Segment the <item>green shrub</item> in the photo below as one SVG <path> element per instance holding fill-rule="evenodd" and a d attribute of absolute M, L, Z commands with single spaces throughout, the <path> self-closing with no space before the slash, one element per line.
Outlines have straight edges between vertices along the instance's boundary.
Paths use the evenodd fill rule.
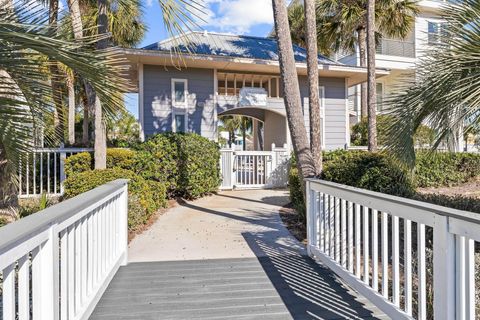
<path fill-rule="evenodd" d="M 478 198 L 467 197 L 459 195 L 454 196 L 450 196 L 441 194 L 416 194 L 414 197 L 415 200 L 423 201 L 427 202 L 460 210 L 470 211 L 471 212 L 480 213 L 480 199 Z"/>
<path fill-rule="evenodd" d="M 67 177 L 71 176 L 73 174 L 79 173 L 91 170 L 93 166 L 93 160 L 91 154 L 88 152 L 82 152 L 68 157 L 65 161 L 65 173 Z"/>
<path fill-rule="evenodd" d="M 416 187 L 429 187 L 452 186 L 467 182 L 473 178 L 480 175 L 480 154 L 464 153 L 438 152 L 419 151 L 416 155 L 415 175 L 414 175 Z"/>
<path fill-rule="evenodd" d="M 146 141 L 138 146 L 135 162 L 135 170 L 143 177 L 148 180 L 152 180 L 164 183 L 167 188 L 167 192 L 170 197 L 175 195 L 177 187 L 178 171 L 176 159 L 178 152 L 176 144 L 174 142 L 172 133 L 165 133 L 152 136 Z"/>
<path fill-rule="evenodd" d="M 397 165 L 391 158 L 384 154 L 359 151 L 334 151 L 325 154 L 324 165 L 324 169 L 322 175 L 322 179 L 356 187 L 403 197 L 411 197 L 414 193 L 414 188 L 408 173 Z"/>
<path fill-rule="evenodd" d="M 220 176 L 219 161 L 220 155 L 218 147 L 216 143 L 196 134 L 190 133 L 163 133 L 151 137 L 144 143 L 139 146 L 136 156 L 136 171 L 146 179 L 162 182 L 166 184 L 169 197 L 180 196 L 190 199 L 197 198 L 203 195 L 217 191 L 220 181 Z"/>
<path fill-rule="evenodd" d="M 298 174 L 298 169 L 292 164 L 289 171 L 288 183 L 289 189 L 290 201 L 302 220 L 305 220 L 306 216 L 306 211 L 304 198 L 302 190 L 301 180 Z"/>
<path fill-rule="evenodd" d="M 146 222 L 149 218 L 157 209 L 166 205 L 166 201 L 165 188 L 163 184 L 158 183 L 153 186 L 150 181 L 148 182 L 140 176 L 131 171 L 119 168 L 99 170 L 91 170 L 76 174 L 66 179 L 64 183 L 65 192 L 64 195 L 65 198 L 70 198 L 90 190 L 111 181 L 122 178 L 129 179 L 129 226 L 130 230 L 135 230 L 142 224 Z"/>
<path fill-rule="evenodd" d="M 8 220 L 6 218 L 2 217 L 0 217 L 0 227 L 4 227 L 3 226 L 8 224 Z"/>
<path fill-rule="evenodd" d="M 129 149 L 115 148 L 107 148 L 106 164 L 107 168 L 120 168 L 128 170 L 133 170 L 135 167 L 135 151 Z"/>
<path fill-rule="evenodd" d="M 178 195 L 189 199 L 193 199 L 216 191 L 220 183 L 220 170 L 219 165 L 220 153 L 217 144 L 204 137 L 194 134 L 186 133 L 188 134 L 176 134 L 174 137 L 178 152 L 177 164 L 178 168 L 178 174 L 177 189 Z"/>

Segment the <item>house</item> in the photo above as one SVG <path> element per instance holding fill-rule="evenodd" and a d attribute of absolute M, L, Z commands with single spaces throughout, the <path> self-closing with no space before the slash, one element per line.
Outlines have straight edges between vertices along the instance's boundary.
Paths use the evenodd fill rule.
<path fill-rule="evenodd" d="M 252 117 L 254 125 L 254 141 L 264 141 L 256 144 L 256 150 L 270 150 L 272 144 L 279 146 L 290 145 L 290 137 L 283 97 L 283 89 L 280 79 L 277 44 L 275 39 L 202 32 L 191 32 L 187 36 L 171 38 L 140 49 L 124 49 L 131 64 L 131 79 L 139 93 L 139 116 L 142 138 L 157 133 L 172 131 L 177 132 L 194 132 L 216 141 L 218 119 L 223 115 L 239 115 Z M 366 69 L 355 66 L 346 65 L 319 55 L 321 114 L 321 126 L 324 148 L 329 149 L 345 148 L 349 143 L 348 88 L 356 85 L 366 80 Z M 305 124 L 309 130 L 308 90 L 306 60 L 306 50 L 294 45 Z M 389 74 L 387 70 L 377 70 L 379 77 Z M 260 125 L 262 129 L 262 138 L 258 137 L 260 130 L 256 130 Z"/>
<path fill-rule="evenodd" d="M 403 80 L 415 78 L 415 68 L 418 61 L 429 48 L 431 44 L 438 43 L 441 39 L 445 25 L 444 20 L 440 17 L 441 11 L 442 1 L 438 1 L 422 0 L 417 3 L 419 9 L 419 13 L 415 19 L 415 22 L 411 32 L 405 39 L 381 39 L 379 44 L 376 49 L 376 67 L 389 69 L 391 73 L 377 80 L 377 104 L 379 113 L 381 113 L 383 108 L 382 103 L 385 97 L 394 92 L 396 88 Z M 361 95 L 360 90 L 360 85 L 349 88 L 350 111 L 354 121 L 358 121 L 360 114 Z M 345 55 L 338 54 L 336 58 L 340 62 L 350 65 L 360 65 L 358 47 L 356 53 Z"/>

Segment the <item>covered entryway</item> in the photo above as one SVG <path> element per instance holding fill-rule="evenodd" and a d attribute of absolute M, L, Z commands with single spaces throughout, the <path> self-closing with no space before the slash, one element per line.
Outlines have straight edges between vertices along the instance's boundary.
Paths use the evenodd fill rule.
<path fill-rule="evenodd" d="M 218 117 L 232 115 L 253 118 L 252 135 L 252 139 L 253 143 L 249 151 L 245 146 L 238 148 L 235 144 L 231 144 L 220 150 L 221 154 L 220 163 L 222 178 L 222 182 L 221 189 L 244 189 L 267 188 L 278 188 L 285 187 L 287 183 L 290 150 L 288 140 L 288 129 L 285 115 L 278 112 L 256 107 L 237 107 L 221 113 Z"/>

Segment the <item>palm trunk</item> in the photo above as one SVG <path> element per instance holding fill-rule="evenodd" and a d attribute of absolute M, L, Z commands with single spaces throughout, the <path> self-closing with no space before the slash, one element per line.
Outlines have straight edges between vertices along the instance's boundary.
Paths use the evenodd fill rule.
<path fill-rule="evenodd" d="M 243 150 L 246 151 L 246 127 L 243 127 L 242 130 L 242 134 L 243 146 Z"/>
<path fill-rule="evenodd" d="M 368 62 L 367 60 L 368 68 L 368 115 L 368 149 L 371 153 L 377 150 L 377 140 L 376 117 L 376 90 L 375 67 L 375 0 L 368 0 L 367 13 L 367 54 Z"/>
<path fill-rule="evenodd" d="M 367 66 L 366 57 L 366 46 L 367 48 L 366 32 L 365 28 L 362 27 L 357 30 L 358 37 L 359 53 L 360 65 L 361 67 L 365 67 Z M 367 108 L 367 84 L 368 83 L 364 82 L 361 85 L 361 118 L 366 118 L 368 113 Z"/>
<path fill-rule="evenodd" d="M 307 66 L 309 89 L 309 106 L 310 128 L 310 145 L 315 171 L 315 175 L 319 176 L 322 170 L 322 149 L 321 142 L 322 140 L 320 126 L 321 122 L 320 115 L 319 90 L 318 52 L 317 43 L 316 20 L 315 0 L 304 0 L 305 9 L 306 39 L 307 61 Z"/>
<path fill-rule="evenodd" d="M 55 107 L 54 114 L 54 124 L 56 139 L 57 137 L 60 141 L 61 144 L 64 140 L 64 113 L 62 100 L 61 95 L 61 86 L 60 84 L 63 79 L 59 79 L 60 75 L 58 66 L 56 61 L 52 61 L 49 68 L 50 70 L 51 80 L 52 96 Z M 58 0 L 50 0 L 49 5 L 49 24 L 53 31 L 56 32 L 57 23 L 58 17 Z"/>
<path fill-rule="evenodd" d="M 291 137 L 294 151 L 297 158 L 297 164 L 301 178 L 313 177 L 315 174 L 315 167 L 313 162 L 307 135 L 302 109 L 298 78 L 296 68 L 291 38 L 289 26 L 287 8 L 284 0 L 272 0 L 276 34 L 278 43 L 279 60 L 282 83 L 284 90 L 284 100 Z M 305 192 L 304 188 L 301 189 Z"/>
<path fill-rule="evenodd" d="M 85 93 L 82 95 L 83 103 L 83 113 L 82 134 L 82 142 L 83 146 L 87 146 L 89 143 L 89 106 L 88 99 Z"/>
<path fill-rule="evenodd" d="M 106 142 L 106 130 L 101 102 L 98 96 L 92 90 L 95 97 L 95 124 L 94 126 L 95 134 L 94 155 L 95 169 L 106 169 L 106 151 L 107 147 Z M 98 0 L 97 3 L 99 12 L 98 21 L 98 35 L 105 35 L 108 30 L 107 5 L 107 0 Z M 106 39 L 102 39 L 97 42 L 97 49 L 101 50 L 106 48 L 108 44 Z"/>
<path fill-rule="evenodd" d="M 68 100 L 68 141 L 70 145 L 74 145 L 75 143 L 75 94 L 74 81 L 73 77 L 71 77 L 67 76 Z"/>

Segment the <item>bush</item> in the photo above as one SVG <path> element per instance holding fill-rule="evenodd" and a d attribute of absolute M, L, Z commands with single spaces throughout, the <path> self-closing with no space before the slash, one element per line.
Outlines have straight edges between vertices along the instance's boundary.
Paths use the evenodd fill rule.
<path fill-rule="evenodd" d="M 480 175 L 480 154 L 464 153 L 438 152 L 433 153 L 426 151 L 421 151 L 416 153 L 415 177 L 414 175 L 416 187 L 429 187 L 452 186 L 467 182 L 473 178 Z"/>
<path fill-rule="evenodd" d="M 480 213 L 480 199 L 462 196 L 461 195 L 451 196 L 440 194 L 416 194 L 414 197 L 415 200 L 423 201 L 427 202 L 460 210 L 470 211 L 471 212 Z"/>
<path fill-rule="evenodd" d="M 71 176 L 72 174 L 79 173 L 91 170 L 93 166 L 93 160 L 91 154 L 88 152 L 81 152 L 66 158 L 65 163 L 65 173 L 67 177 Z"/>
<path fill-rule="evenodd" d="M 176 160 L 178 152 L 177 147 L 173 139 L 173 133 L 167 133 L 163 134 L 159 134 L 151 137 L 146 141 L 138 146 L 137 151 L 135 164 L 137 172 L 143 177 L 148 180 L 152 180 L 164 183 L 167 188 L 167 192 L 170 197 L 174 196 L 176 192 L 177 186 L 178 170 Z"/>
<path fill-rule="evenodd" d="M 107 168 L 120 168 L 128 170 L 133 170 L 135 167 L 135 151 L 129 149 L 115 148 L 107 148 L 106 164 Z"/>
<path fill-rule="evenodd" d="M 324 160 L 324 169 L 322 175 L 322 179 L 356 187 L 403 197 L 410 197 L 415 193 L 413 184 L 407 172 L 395 163 L 391 158 L 384 154 L 359 151 L 339 151 L 325 153 Z"/>
<path fill-rule="evenodd" d="M 136 162 L 137 170 L 145 179 L 163 182 L 167 185 L 168 194 L 170 197 L 177 196 L 181 196 L 190 199 L 197 198 L 203 195 L 216 191 L 220 183 L 220 174 L 219 161 L 220 155 L 218 147 L 216 143 L 196 134 L 190 133 L 164 133 L 153 136 L 144 143 L 139 146 L 136 158 Z"/>
<path fill-rule="evenodd" d="M 128 188 L 129 192 L 129 230 L 136 230 L 142 224 L 146 223 L 152 214 L 158 209 L 166 206 L 165 186 L 161 183 L 157 183 L 153 186 L 151 182 L 148 182 L 140 176 L 131 171 L 119 168 L 99 170 L 91 170 L 76 174 L 66 179 L 64 183 L 65 192 L 64 195 L 65 198 L 70 198 L 90 190 L 111 181 L 122 178 L 130 180 Z"/>
<path fill-rule="evenodd" d="M 177 189 L 178 195 L 189 199 L 193 199 L 216 191 L 221 181 L 219 164 L 220 154 L 217 144 L 204 137 L 194 134 L 176 134 L 175 139 L 178 152 L 177 164 L 178 168 L 178 174 Z"/>
<path fill-rule="evenodd" d="M 135 151 L 127 149 L 115 148 L 107 148 L 106 162 L 107 168 L 112 168 L 116 167 L 128 170 L 133 170 L 135 167 Z M 94 166 L 92 154 L 88 152 L 83 152 L 75 154 L 69 157 L 65 160 L 65 170 L 67 177 L 73 173 L 79 173 L 87 171 L 92 170 Z"/>
<path fill-rule="evenodd" d="M 291 165 L 289 172 L 288 183 L 289 189 L 290 201 L 302 220 L 305 220 L 306 216 L 306 209 L 305 204 L 300 177 L 299 178 L 298 170 L 295 166 Z"/>

